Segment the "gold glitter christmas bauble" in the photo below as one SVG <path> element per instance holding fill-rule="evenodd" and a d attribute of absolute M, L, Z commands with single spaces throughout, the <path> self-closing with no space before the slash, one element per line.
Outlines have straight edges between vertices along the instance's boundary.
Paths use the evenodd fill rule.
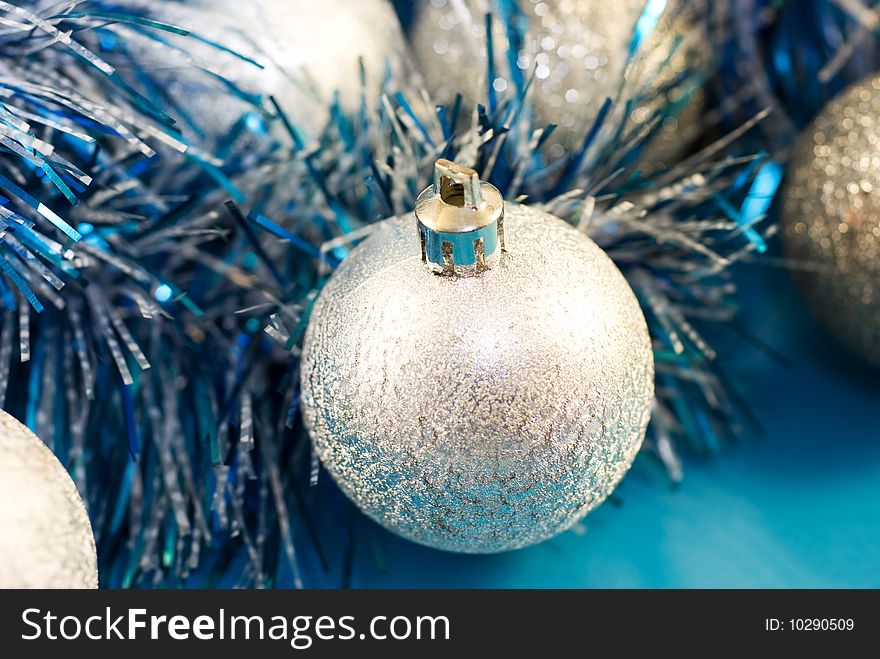
<path fill-rule="evenodd" d="M 793 154 L 783 195 L 783 242 L 801 291 L 812 308 L 837 337 L 875 366 L 880 366 L 880 75 L 854 85 L 828 104 L 801 137 Z"/>
<path fill-rule="evenodd" d="M 653 357 L 645 319 L 630 287 L 615 265 L 589 238 L 561 220 L 542 211 L 512 203 L 504 206 L 498 191 L 466 169 L 439 160 L 435 185 L 420 195 L 415 214 L 388 220 L 341 264 L 318 298 L 305 338 L 302 360 L 303 415 L 321 461 L 346 494 L 370 517 L 403 537 L 440 549 L 472 553 L 500 552 L 540 542 L 570 527 L 606 498 L 629 468 L 643 441 L 653 394 Z"/>
<path fill-rule="evenodd" d="M 361 101 L 360 57 L 367 77 L 366 89 L 368 104 L 377 104 L 383 79 L 406 80 L 405 45 L 398 18 L 388 0 L 336 0 L 319 4 L 306 0 L 197 0 L 188 4 L 165 0 L 140 1 L 153 17 L 189 30 L 198 37 L 236 53 L 225 52 L 191 37 L 177 37 L 153 30 L 149 33 L 171 43 L 176 51 L 153 39 L 133 34 L 130 40 L 141 65 L 160 80 L 183 112 L 189 115 L 198 130 L 186 130 L 186 121 L 181 122 L 186 133 L 198 136 L 199 131 L 209 138 L 220 138 L 253 106 L 234 97 L 223 85 L 193 66 L 199 65 L 235 83 L 244 93 L 264 97 L 266 109 L 272 110 L 267 97 L 272 95 L 294 124 L 312 136 L 326 124 L 335 92 L 343 109 L 355 113 Z M 262 69 L 236 54 L 260 63 Z M 171 109 L 177 119 L 181 113 Z"/>
<path fill-rule="evenodd" d="M 0 411 L 0 588 L 97 588 L 97 559 L 94 539 L 85 507 L 71 478 L 49 449 L 27 428 L 5 412 Z"/>

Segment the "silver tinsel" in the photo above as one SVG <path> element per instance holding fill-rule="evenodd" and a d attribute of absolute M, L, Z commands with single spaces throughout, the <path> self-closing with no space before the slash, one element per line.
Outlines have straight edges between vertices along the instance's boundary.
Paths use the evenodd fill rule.
<path fill-rule="evenodd" d="M 609 258 L 581 232 L 541 210 L 509 203 L 503 219 L 508 246 L 498 265 L 475 277 L 446 277 L 433 274 L 423 264 L 413 215 L 388 220 L 346 259 L 326 285 L 315 306 L 302 351 L 303 414 L 321 460 L 348 496 L 368 515 L 396 533 L 432 547 L 471 553 L 497 552 L 530 545 L 562 532 L 602 502 L 628 470 L 644 438 L 653 392 L 653 359 L 646 323 L 632 290 Z"/>
<path fill-rule="evenodd" d="M 853 86 L 826 106 L 800 139 L 793 156 L 783 196 L 783 238 L 787 254 L 792 260 L 802 292 L 817 314 L 836 336 L 874 365 L 880 366 L 880 149 L 880 76 L 875 76 Z"/>
<path fill-rule="evenodd" d="M 95 543 L 85 507 L 70 476 L 48 448 L 30 431 L 6 412 L 0 411 L 0 588 L 97 588 L 97 563 Z"/>

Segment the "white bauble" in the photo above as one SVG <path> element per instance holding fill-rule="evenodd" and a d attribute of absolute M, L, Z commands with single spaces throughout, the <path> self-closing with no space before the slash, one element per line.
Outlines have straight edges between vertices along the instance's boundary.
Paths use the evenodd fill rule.
<path fill-rule="evenodd" d="M 85 507 L 71 478 L 49 449 L 27 428 L 5 412 L 0 411 L 0 588 L 97 588 L 97 559 L 94 539 Z"/>
<path fill-rule="evenodd" d="M 397 80 L 407 79 L 404 41 L 397 16 L 387 0 L 337 0 L 321 3 L 304 0 L 197 0 L 187 3 L 165 0 L 138 0 L 153 17 L 184 28 L 198 36 L 260 63 L 264 68 L 190 38 L 152 32 L 181 50 L 176 53 L 154 40 L 133 34 L 131 40 L 145 67 L 161 82 L 186 113 L 190 114 L 198 130 L 185 132 L 215 139 L 224 135 L 253 105 L 237 99 L 218 81 L 193 66 L 199 64 L 236 84 L 245 93 L 264 98 L 265 109 L 272 110 L 267 99 L 271 94 L 296 126 L 312 136 L 324 126 L 333 97 L 338 91 L 340 104 L 346 112 L 356 112 L 361 100 L 360 57 L 367 77 L 367 103 L 376 104 L 385 73 Z"/>

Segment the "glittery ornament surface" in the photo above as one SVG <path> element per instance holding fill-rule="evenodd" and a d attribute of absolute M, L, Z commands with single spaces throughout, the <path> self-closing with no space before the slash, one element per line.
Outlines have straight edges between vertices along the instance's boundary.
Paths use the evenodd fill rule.
<path fill-rule="evenodd" d="M 653 358 L 645 320 L 629 285 L 607 256 L 588 238 L 554 216 L 510 203 L 504 216 L 507 251 L 495 267 L 475 277 L 447 277 L 431 274 L 422 263 L 413 215 L 390 220 L 344 261 L 319 296 L 305 340 L 302 368 L 303 414 L 322 462 L 350 498 L 373 519 L 405 537 L 430 546 L 459 552 L 486 553 L 518 548 L 547 539 L 570 526 L 604 500 L 630 467 L 645 435 L 653 389 Z"/>
<path fill-rule="evenodd" d="M 635 25 L 644 7 L 644 0 L 619 0 L 615 2 L 600 0 L 563 0 L 559 2 L 528 1 L 526 10 L 532 13 L 530 37 L 535 45 L 534 59 L 536 80 L 533 100 L 540 124 L 557 123 L 559 132 L 557 137 L 563 145 L 570 148 L 583 139 L 606 98 L 616 96 L 620 86 Z"/>
<path fill-rule="evenodd" d="M 686 13 L 661 20 L 654 31 L 639 48 L 639 55 L 630 76 L 639 78 L 644 89 L 659 90 L 650 100 L 635 107 L 630 116 L 634 123 L 640 124 L 653 119 L 659 114 L 662 118 L 656 135 L 648 144 L 642 158 L 642 171 L 668 167 L 679 161 L 692 142 L 700 133 L 705 104 L 704 92 L 701 88 L 693 89 L 686 85 L 676 85 L 676 80 L 681 78 L 688 70 L 698 72 L 705 69 L 711 57 L 708 31 L 701 21 L 701 13 L 692 14 Z M 702 5 L 701 0 L 695 0 L 690 7 L 696 10 Z M 670 107 L 677 107 L 677 111 L 669 112 Z"/>
<path fill-rule="evenodd" d="M 783 238 L 787 256 L 792 259 L 801 290 L 813 309 L 836 336 L 875 365 L 880 366 L 880 77 L 874 77 L 852 87 L 827 105 L 801 138 L 793 156 L 783 198 Z"/>
<path fill-rule="evenodd" d="M 23 425 L 5 412 L 0 411 L 0 588 L 97 588 L 97 562 L 94 538 L 84 505 L 71 478 L 48 448 Z"/>
<path fill-rule="evenodd" d="M 181 49 L 176 53 L 157 41 L 143 37 L 132 41 L 147 52 L 153 51 L 151 73 L 167 71 L 167 89 L 201 132 L 210 137 L 223 136 L 243 114 L 254 107 L 243 99 L 238 103 L 223 85 L 193 67 L 193 63 L 234 83 L 242 93 L 255 96 L 269 112 L 273 110 L 268 99 L 271 94 L 296 125 L 314 134 L 326 124 L 334 93 L 338 92 L 342 108 L 352 113 L 359 108 L 362 90 L 359 61 L 361 57 L 367 78 L 368 103 L 377 103 L 382 80 L 386 74 L 405 80 L 404 42 L 397 16 L 387 0 L 336 0 L 331 3 L 316 3 L 305 0 L 250 0 L 246 3 L 232 0 L 198 0 L 188 5 L 173 2 L 153 0 L 143 4 L 153 16 L 192 31 L 201 40 L 221 45 L 228 53 L 190 37 L 178 39 L 161 36 Z"/>
<path fill-rule="evenodd" d="M 493 11 L 495 16 L 493 36 L 495 59 L 500 76 L 492 82 L 497 91 L 504 91 L 510 83 L 511 69 L 507 66 L 510 44 L 508 29 L 525 28 L 526 37 L 520 51 L 515 54 L 517 67 L 527 76 L 531 67 L 536 67 L 536 87 L 533 97 L 543 113 L 558 115 L 562 127 L 573 127 L 588 117 L 594 117 L 605 98 L 614 94 L 619 86 L 633 29 L 643 6 L 642 0 L 626 0 L 616 3 L 589 0 L 554 2 L 523 0 L 517 3 L 523 25 L 505 25 L 505 14 L 499 15 L 498 4 L 490 0 L 431 0 L 418 12 L 412 30 L 412 40 L 429 89 L 441 100 L 448 100 L 460 91 L 470 103 L 485 98 L 488 84 L 485 15 Z"/>
<path fill-rule="evenodd" d="M 603 1 L 599 0 L 563 0 L 556 2 L 524 0 L 511 4 L 519 9 L 511 14 L 499 10 L 503 3 L 491 0 L 432 0 L 418 13 L 412 31 L 412 41 L 427 85 L 440 101 L 448 102 L 459 92 L 468 104 L 484 101 L 488 91 L 485 13 L 493 12 L 494 63 L 497 76 L 491 83 L 496 92 L 503 92 L 512 86 L 511 75 L 528 77 L 534 68 L 535 80 L 530 96 L 538 125 L 557 124 L 549 143 L 551 155 L 558 156 L 579 146 L 607 98 L 618 98 L 637 21 L 645 7 L 644 0 Z M 644 49 L 640 70 L 647 83 L 658 87 L 669 83 L 685 69 L 694 54 L 690 47 L 672 47 L 685 29 L 696 28 L 689 20 L 662 21 Z M 678 121 L 672 117 L 664 122 L 653 150 L 645 159 L 659 164 L 675 158 L 681 148 Z M 633 109 L 636 124 L 648 120 L 661 104 L 677 101 L 660 93 L 656 101 Z M 698 99 L 685 106 L 685 123 L 697 120 L 703 103 Z M 511 57 L 511 35 L 524 33 L 520 50 Z M 704 39 L 699 47 L 707 48 Z"/>

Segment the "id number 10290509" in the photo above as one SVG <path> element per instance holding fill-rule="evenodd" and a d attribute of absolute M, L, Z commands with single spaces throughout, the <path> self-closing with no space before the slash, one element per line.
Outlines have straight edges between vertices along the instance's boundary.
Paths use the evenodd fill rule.
<path fill-rule="evenodd" d="M 850 631 L 854 629 L 854 619 L 798 618 L 793 618 L 789 620 L 790 629 L 793 631 Z"/>
<path fill-rule="evenodd" d="M 852 631 L 854 628 L 854 619 L 850 618 L 793 618 L 786 620 L 782 620 L 775 618 L 769 618 L 765 620 L 765 630 L 770 631 Z"/>

